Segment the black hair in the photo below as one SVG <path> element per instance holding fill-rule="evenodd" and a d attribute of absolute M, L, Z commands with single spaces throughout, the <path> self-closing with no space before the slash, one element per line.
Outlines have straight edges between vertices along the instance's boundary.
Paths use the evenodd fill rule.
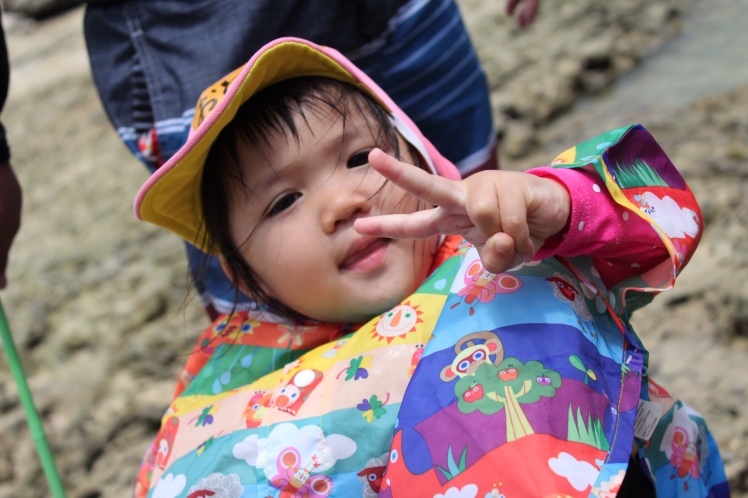
<path fill-rule="evenodd" d="M 254 301 L 261 305 L 267 305 L 272 312 L 298 322 L 306 322 L 308 318 L 267 295 L 262 288 L 260 279 L 244 258 L 239 247 L 243 241 L 235 242 L 228 223 L 230 210 L 232 184 L 238 184 L 249 190 L 243 176 L 239 153 L 239 144 L 247 144 L 257 151 L 266 151 L 270 134 L 280 132 L 292 137 L 298 142 L 299 131 L 293 118 L 300 116 L 306 122 L 305 110 L 331 109 L 342 117 L 344 127 L 349 113 L 354 109 L 361 114 L 375 139 L 377 147 L 393 152 L 396 157 L 401 158 L 398 136 L 386 110 L 370 96 L 350 84 L 323 77 L 300 77 L 276 83 L 258 92 L 242 105 L 234 118 L 220 133 L 210 150 L 203 169 L 200 193 L 201 209 L 200 245 L 213 254 L 219 254 L 224 258 L 235 284 L 242 282 Z M 420 155 L 412 145 L 408 144 L 410 152 L 418 167 L 423 167 Z M 237 299 L 240 290 L 236 286 Z"/>

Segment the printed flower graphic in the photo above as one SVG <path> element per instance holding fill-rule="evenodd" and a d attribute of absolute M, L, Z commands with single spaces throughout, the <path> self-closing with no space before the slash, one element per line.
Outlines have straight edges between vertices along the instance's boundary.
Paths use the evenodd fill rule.
<path fill-rule="evenodd" d="M 360 356 L 351 359 L 348 368 L 338 373 L 337 378 L 345 371 L 346 375 L 344 381 L 364 379 L 368 378 L 369 374 L 367 368 L 370 368 L 372 363 L 372 355 L 367 355 L 365 356 Z"/>
<path fill-rule="evenodd" d="M 389 398 L 389 394 L 386 395 L 386 399 L 381 402 L 376 394 L 367 399 L 363 399 L 362 402 L 357 405 L 357 408 L 363 412 L 362 415 L 370 424 L 375 418 L 378 419 L 388 411 L 382 406 L 386 404 Z"/>

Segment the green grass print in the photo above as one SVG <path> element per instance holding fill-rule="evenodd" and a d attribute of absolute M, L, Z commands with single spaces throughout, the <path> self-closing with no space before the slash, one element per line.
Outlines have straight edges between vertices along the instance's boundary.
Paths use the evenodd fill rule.
<path fill-rule="evenodd" d="M 605 437 L 601 422 L 599 418 L 588 417 L 586 423 L 581 414 L 581 410 L 577 408 L 576 421 L 573 414 L 572 406 L 570 404 L 568 416 L 568 434 L 567 439 L 570 441 L 584 443 L 600 449 L 606 451 L 610 448 L 609 443 Z"/>
<path fill-rule="evenodd" d="M 648 165 L 642 160 L 637 158 L 633 162 L 627 163 L 628 162 L 616 163 L 614 169 L 618 184 L 622 189 L 635 187 L 648 186 L 658 186 L 667 187 L 668 185 L 659 175 L 655 170 Z"/>
<path fill-rule="evenodd" d="M 444 469 L 442 466 L 436 465 L 437 469 L 442 472 L 446 479 L 450 480 L 465 471 L 466 467 L 466 461 L 467 445 L 463 450 L 460 456 L 459 464 L 455 462 L 451 444 L 448 449 L 448 462 L 447 460 L 448 469 Z"/>

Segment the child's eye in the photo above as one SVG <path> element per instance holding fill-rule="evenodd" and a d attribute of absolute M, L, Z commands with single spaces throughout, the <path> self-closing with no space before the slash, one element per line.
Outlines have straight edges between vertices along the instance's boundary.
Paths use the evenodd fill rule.
<path fill-rule="evenodd" d="M 276 215 L 281 213 L 289 208 L 294 204 L 297 199 L 301 197 L 301 193 L 297 192 L 293 192 L 282 195 L 269 209 L 267 213 L 267 217 L 272 217 Z"/>
<path fill-rule="evenodd" d="M 368 157 L 370 150 L 364 150 L 366 151 L 361 151 L 354 154 L 348 159 L 347 164 L 347 168 L 354 168 L 368 164 Z"/>

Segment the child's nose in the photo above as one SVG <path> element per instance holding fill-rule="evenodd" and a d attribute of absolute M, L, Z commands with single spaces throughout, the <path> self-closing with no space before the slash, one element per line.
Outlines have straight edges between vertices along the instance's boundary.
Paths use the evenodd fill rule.
<path fill-rule="evenodd" d="M 348 192 L 341 190 L 332 192 L 322 207 L 323 212 L 322 217 L 322 222 L 323 230 L 328 234 L 332 233 L 345 223 L 352 223 L 358 217 L 371 211 L 371 205 L 370 198 L 362 192 Z"/>

